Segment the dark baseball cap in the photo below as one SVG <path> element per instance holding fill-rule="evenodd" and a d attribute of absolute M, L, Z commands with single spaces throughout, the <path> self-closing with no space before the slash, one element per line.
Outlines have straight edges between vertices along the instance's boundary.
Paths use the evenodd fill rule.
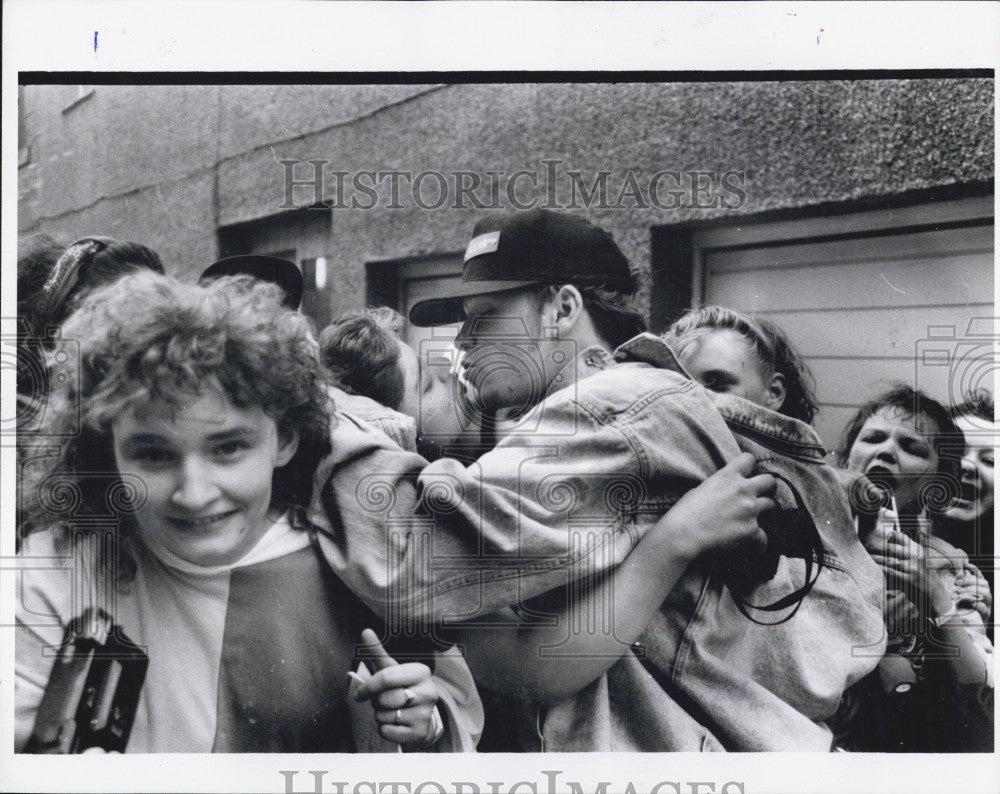
<path fill-rule="evenodd" d="M 569 284 L 598 287 L 628 294 L 635 292 L 636 283 L 627 259 L 608 232 L 580 217 L 541 209 L 536 209 L 516 214 L 484 218 L 476 224 L 465 254 L 461 283 L 448 296 L 418 301 L 409 311 L 409 321 L 417 326 L 433 326 L 458 322 L 464 319 L 462 301 L 468 297 L 505 291 L 536 284 Z"/>
<path fill-rule="evenodd" d="M 278 285 L 284 292 L 283 304 L 291 309 L 298 309 L 303 295 L 304 284 L 301 272 L 293 262 L 279 257 L 260 255 L 238 255 L 219 260 L 206 269 L 199 278 L 201 282 L 225 276 L 246 275 Z"/>

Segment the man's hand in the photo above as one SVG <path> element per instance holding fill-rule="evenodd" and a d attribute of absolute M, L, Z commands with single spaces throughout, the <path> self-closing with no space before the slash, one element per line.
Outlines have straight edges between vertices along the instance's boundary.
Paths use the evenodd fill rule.
<path fill-rule="evenodd" d="M 757 523 L 757 518 L 761 513 L 776 507 L 775 499 L 776 479 L 768 473 L 751 476 L 756 461 L 751 453 L 741 453 L 724 467 L 686 494 L 659 520 L 653 531 L 673 534 L 674 551 L 690 561 L 709 550 L 751 540 L 766 544 L 766 536 Z"/>

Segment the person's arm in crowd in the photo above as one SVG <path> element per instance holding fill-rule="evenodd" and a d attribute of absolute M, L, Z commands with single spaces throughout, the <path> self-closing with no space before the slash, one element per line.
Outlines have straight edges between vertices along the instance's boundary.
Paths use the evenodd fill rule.
<path fill-rule="evenodd" d="M 947 591 L 939 570 L 952 564 L 941 554 L 929 553 L 926 546 L 913 540 L 899 530 L 879 528 L 867 542 L 870 554 L 883 570 L 888 588 L 901 590 L 917 609 L 921 619 L 926 621 L 932 638 L 943 652 L 928 657 L 928 663 L 945 666 L 957 683 L 993 687 L 992 660 L 992 647 L 978 639 L 977 635 L 985 639 L 984 627 L 978 612 L 959 606 L 953 593 Z"/>
<path fill-rule="evenodd" d="M 570 399 L 544 410 L 545 435 L 531 433 L 507 440 L 469 466 L 445 458 L 429 465 L 418 455 L 401 450 L 382 435 L 343 417 L 333 433 L 333 453 L 319 468 L 310 519 L 324 531 L 319 541 L 337 575 L 377 613 L 392 611 L 409 619 L 465 618 L 488 614 L 558 588 L 580 572 L 599 574 L 618 565 L 668 504 L 657 505 L 667 495 L 684 493 L 707 478 L 740 452 L 718 411 L 697 386 L 679 376 L 673 383 L 667 381 L 622 421 L 597 416 Z"/>
<path fill-rule="evenodd" d="M 954 584 L 955 596 L 955 603 L 960 607 L 974 609 L 982 618 L 984 625 L 989 625 L 992 609 L 993 598 L 987 581 L 979 569 L 970 563 L 966 563 L 956 576 Z"/>
<path fill-rule="evenodd" d="M 61 646 L 66 626 L 72 618 L 74 609 L 83 610 L 79 594 L 95 594 L 101 591 L 90 577 L 91 559 L 86 554 L 94 549 L 83 542 L 73 548 L 60 542 L 62 536 L 50 531 L 42 531 L 26 536 L 20 553 L 15 610 L 14 651 L 15 658 L 14 677 L 14 752 L 23 752 L 33 731 L 36 719 L 55 661 L 52 649 Z M 60 567 L 51 561 L 75 556 L 78 551 L 80 555 L 72 565 Z"/>
<path fill-rule="evenodd" d="M 555 623 L 509 628 L 468 628 L 462 637 L 467 659 L 479 682 L 497 691 L 518 695 L 537 702 L 553 702 L 569 697 L 596 679 L 617 661 L 642 632 L 690 563 L 707 551 L 742 541 L 767 542 L 756 520 L 761 512 L 774 507 L 775 479 L 767 474 L 752 476 L 754 457 L 744 452 L 719 471 L 683 497 L 649 531 L 619 567 L 558 613 Z"/>
<path fill-rule="evenodd" d="M 739 454 L 739 447 L 718 411 L 697 384 L 677 376 L 618 418 L 609 419 L 571 399 L 544 405 L 544 435 L 529 432 L 509 437 L 468 468 L 448 459 L 432 463 L 418 478 L 424 507 L 435 516 L 434 551 L 460 538 L 466 542 L 465 568 L 438 572 L 434 609 L 436 616 L 469 617 L 487 615 L 508 606 L 519 604 L 579 579 L 597 577 L 617 567 L 677 497 L 694 488 Z M 625 379 L 619 387 L 627 392 L 632 384 Z"/>

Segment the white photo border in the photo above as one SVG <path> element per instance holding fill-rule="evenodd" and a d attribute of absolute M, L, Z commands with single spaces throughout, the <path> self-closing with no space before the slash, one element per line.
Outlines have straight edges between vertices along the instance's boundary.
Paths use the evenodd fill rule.
<path fill-rule="evenodd" d="M 1000 4 L 979 2 L 769 3 L 568 3 L 444 2 L 416 3 L 264 2 L 89 2 L 42 0 L 8 0 L 3 7 L 3 130 L 15 130 L 19 72 L 380 72 L 660 71 L 994 69 L 1000 59 Z M 317 778 L 324 792 L 445 791 L 483 792 L 568 791 L 570 780 L 586 792 L 609 780 L 607 791 L 666 792 L 940 792 L 942 779 L 963 792 L 1000 791 L 997 756 L 934 756 L 606 754 L 403 756 L 372 757 L 332 755 L 189 755 L 37 757 L 12 755 L 13 630 L 5 627 L 0 658 L 0 791 L 287 791 L 288 773 L 295 772 L 291 791 L 313 791 Z M 14 555 L 14 449 L 3 448 L 0 513 L 0 626 L 12 627 L 14 594 L 9 562 Z M 17 136 L 3 135 L 2 253 L 5 264 L 16 260 Z M 15 315 L 15 267 L 2 267 L 2 314 L 6 334 Z M 14 415 L 13 370 L 3 368 L 3 417 Z"/>

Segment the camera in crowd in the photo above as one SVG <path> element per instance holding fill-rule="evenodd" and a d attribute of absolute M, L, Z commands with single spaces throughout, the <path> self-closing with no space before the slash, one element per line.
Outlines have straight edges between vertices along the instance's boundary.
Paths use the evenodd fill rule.
<path fill-rule="evenodd" d="M 33 732 L 25 751 L 37 754 L 76 754 L 98 747 L 108 752 L 123 752 L 128 742 L 148 664 L 148 656 L 125 635 L 104 610 L 88 608 L 68 625 L 38 711 Z"/>

